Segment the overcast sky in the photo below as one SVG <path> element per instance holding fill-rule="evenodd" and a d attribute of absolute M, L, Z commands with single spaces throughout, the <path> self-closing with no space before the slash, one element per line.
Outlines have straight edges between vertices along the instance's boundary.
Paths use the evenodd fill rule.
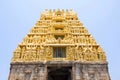
<path fill-rule="evenodd" d="M 120 72 L 119 74 L 120 68 L 120 42 L 120 0 L 0 0 L 0 36 L 0 45 L 1 43 L 0 52 L 0 80 L 8 80 L 8 76 L 10 67 L 10 62 L 13 55 L 13 52 L 17 46 L 22 40 L 24 37 L 34 25 L 39 18 L 40 17 L 40 13 L 45 9 L 74 9 L 74 10 L 77 14 L 80 20 L 88 30 L 94 37 L 96 39 L 97 43 L 99 43 L 106 53 L 107 57 L 107 61 L 109 62 L 108 67 L 109 65 L 109 70 L 111 78 L 111 80 L 120 80 Z"/>

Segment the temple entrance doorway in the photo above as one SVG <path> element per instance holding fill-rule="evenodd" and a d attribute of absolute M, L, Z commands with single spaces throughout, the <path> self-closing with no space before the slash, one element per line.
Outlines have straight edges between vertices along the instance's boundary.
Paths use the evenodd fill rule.
<path fill-rule="evenodd" d="M 53 67 L 48 67 L 48 75 L 47 80 L 71 80 L 72 79 L 71 76 L 72 67 L 59 67 L 61 68 Z"/>

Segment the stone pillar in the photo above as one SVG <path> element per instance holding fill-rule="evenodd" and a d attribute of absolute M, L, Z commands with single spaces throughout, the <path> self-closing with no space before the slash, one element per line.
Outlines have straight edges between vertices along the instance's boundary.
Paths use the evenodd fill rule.
<path fill-rule="evenodd" d="M 72 76 L 71 74 L 72 79 L 70 80 L 75 80 L 75 66 L 73 62 L 72 69 Z"/>
<path fill-rule="evenodd" d="M 44 67 L 44 80 L 47 80 L 48 76 L 47 68 L 47 64 L 45 64 Z"/>
<path fill-rule="evenodd" d="M 15 69 L 11 67 L 10 70 L 9 76 L 8 80 L 12 80 L 15 79 Z"/>
<path fill-rule="evenodd" d="M 81 76 L 79 75 L 81 75 L 80 70 L 80 65 L 81 64 L 77 63 L 75 65 L 75 80 L 81 80 Z"/>
<path fill-rule="evenodd" d="M 87 64 L 82 64 L 83 68 L 82 66 L 83 78 L 83 80 L 89 80 L 87 67 Z"/>

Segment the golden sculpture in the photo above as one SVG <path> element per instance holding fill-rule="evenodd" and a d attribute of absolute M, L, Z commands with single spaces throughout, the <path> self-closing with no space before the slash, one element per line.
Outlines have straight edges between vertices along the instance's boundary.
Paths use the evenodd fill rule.
<path fill-rule="evenodd" d="M 96 43 L 95 39 L 91 36 L 83 25 L 78 19 L 77 15 L 76 14 L 73 10 L 65 10 L 67 11 L 59 10 L 45 10 L 41 15 L 40 19 L 37 22 L 34 26 L 30 31 L 30 32 L 23 40 L 18 46 L 16 50 L 14 51 L 14 55 L 12 59 L 12 62 L 23 62 L 40 61 L 47 60 L 45 61 L 58 60 L 67 60 L 67 61 L 71 60 L 71 61 L 73 60 L 78 61 L 76 60 L 83 61 L 102 61 L 106 61 L 106 56 L 104 52 L 100 46 Z M 57 57 L 53 57 L 53 52 L 54 54 L 53 48 L 56 47 L 63 47 L 67 50 L 62 49 L 64 48 L 59 48 L 60 50 L 64 50 L 64 53 L 66 53 L 66 56 L 60 55 L 60 54 L 58 51 Z"/>

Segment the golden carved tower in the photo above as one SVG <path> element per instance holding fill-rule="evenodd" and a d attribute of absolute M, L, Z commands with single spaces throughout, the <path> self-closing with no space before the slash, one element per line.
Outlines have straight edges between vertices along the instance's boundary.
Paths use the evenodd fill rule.
<path fill-rule="evenodd" d="M 76 14 L 73 10 L 61 10 L 57 9 L 59 10 L 47 10 L 43 11 L 40 17 L 40 18 L 33 27 L 20 44 L 17 45 L 19 46 L 15 49 L 14 54 L 12 59 L 10 72 L 8 80 L 62 80 L 60 79 L 69 80 L 110 80 L 108 69 L 105 52 L 103 50 L 100 46 L 100 45 L 96 43 L 95 39 L 93 37 L 87 30 L 79 20 Z"/>

